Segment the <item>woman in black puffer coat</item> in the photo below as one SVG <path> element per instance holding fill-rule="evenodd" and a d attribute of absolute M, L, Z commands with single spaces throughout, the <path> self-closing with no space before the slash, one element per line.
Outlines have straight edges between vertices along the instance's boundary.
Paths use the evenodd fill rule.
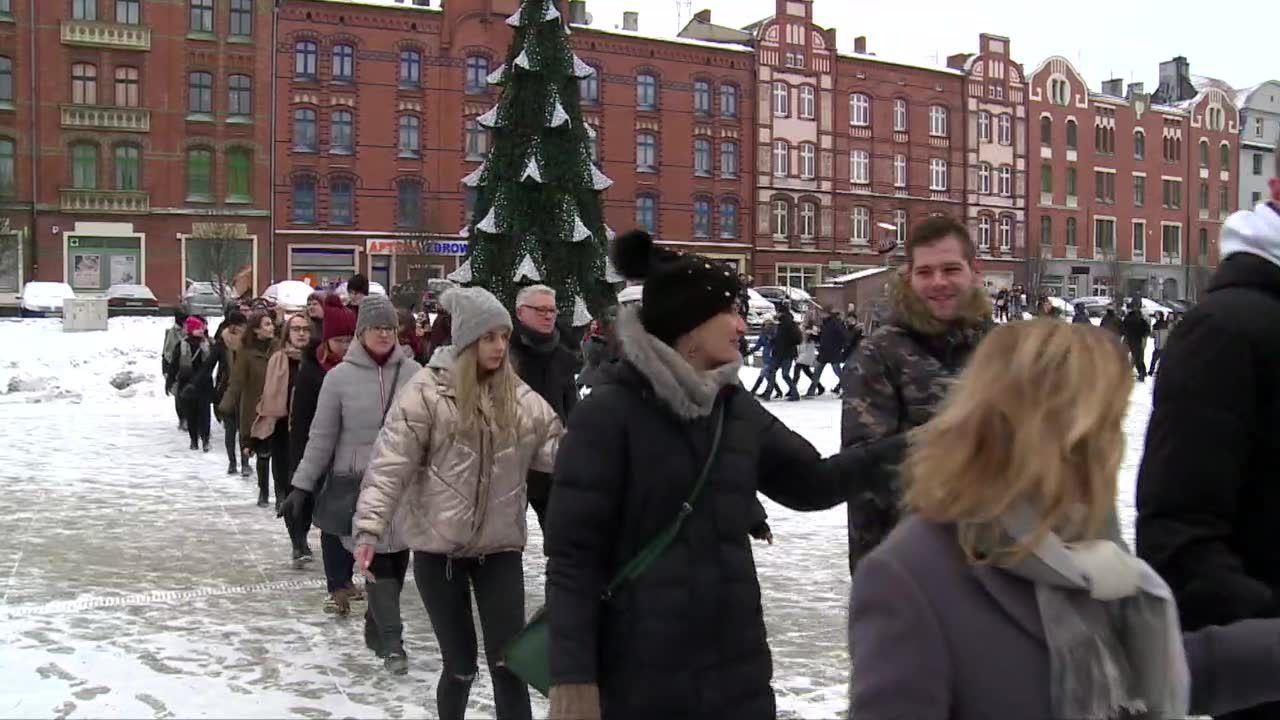
<path fill-rule="evenodd" d="M 622 360 L 603 370 L 593 393 L 576 407 L 559 450 L 554 480 L 558 500 L 551 504 L 546 535 L 553 719 L 693 719 L 774 720 L 771 661 L 749 533 L 761 519 L 757 491 L 794 510 L 819 510 L 839 505 L 851 487 L 877 477 L 869 468 L 894 459 L 901 446 L 897 441 L 823 460 L 808 442 L 782 424 L 738 384 L 738 341 L 745 328 L 735 308 L 738 277 L 713 260 L 655 249 L 646 233 L 632 233 L 619 237 L 613 264 L 630 278 L 646 278 L 643 306 L 623 311 L 617 324 Z M 710 455 L 713 459 L 708 480 L 675 540 L 646 572 L 605 600 L 601 598 L 614 574 L 676 518 Z M 712 454 L 717 423 L 721 426 L 719 449 Z"/>

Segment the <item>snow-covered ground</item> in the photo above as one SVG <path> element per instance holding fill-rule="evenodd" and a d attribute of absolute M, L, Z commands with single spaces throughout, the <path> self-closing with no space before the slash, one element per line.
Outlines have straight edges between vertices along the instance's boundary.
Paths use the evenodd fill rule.
<path fill-rule="evenodd" d="M 363 645 L 359 617 L 342 620 L 322 614 L 323 575 L 318 562 L 304 572 L 290 569 L 287 536 L 272 512 L 255 507 L 256 483 L 226 474 L 219 427 L 214 425 L 214 453 L 190 453 L 159 379 L 159 350 L 167 319 L 112 318 L 109 332 L 62 334 L 58 320 L 0 321 L 0 513 L 6 529 L 0 543 L 0 717 L 214 717 L 225 718 L 432 717 L 440 662 L 427 619 L 411 583 L 403 597 L 410 675 L 388 677 Z M 845 711 L 848 673 L 845 633 L 848 588 L 844 508 L 808 515 L 768 506 L 776 544 L 755 546 L 783 716 L 830 719 Z M 770 408 L 827 454 L 839 449 L 839 402 L 829 398 L 770 404 Z M 1121 478 L 1120 511 L 1127 535 L 1132 533 L 1134 481 L 1151 400 L 1149 383 L 1134 390 L 1126 426 L 1129 443 Z M 541 540 L 531 516 L 534 535 L 525 561 L 529 610 L 542 603 Z M 493 717 L 492 694 L 483 664 L 468 717 Z M 545 704 L 535 699 L 535 716 L 545 716 Z M 752 383 L 756 370 L 745 369 L 743 379 Z"/>

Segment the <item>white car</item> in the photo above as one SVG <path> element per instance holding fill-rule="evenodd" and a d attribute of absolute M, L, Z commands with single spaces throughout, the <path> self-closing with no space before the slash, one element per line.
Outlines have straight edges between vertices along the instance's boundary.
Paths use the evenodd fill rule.
<path fill-rule="evenodd" d="M 46 317 L 61 316 L 63 309 L 63 302 L 67 299 L 73 299 L 77 296 L 68 283 L 59 282 L 31 281 L 24 285 L 19 302 L 20 313 L 21 317 Z"/>
<path fill-rule="evenodd" d="M 300 312 L 306 308 L 307 300 L 315 290 L 306 282 L 294 280 L 287 280 L 270 285 L 263 293 L 263 297 L 273 300 L 287 312 Z"/>
<path fill-rule="evenodd" d="M 754 289 L 748 289 L 747 325 L 751 328 L 760 328 L 766 321 L 776 319 L 777 310 L 773 304 Z"/>
<path fill-rule="evenodd" d="M 155 315 L 159 313 L 159 303 L 153 292 L 147 286 L 135 284 L 118 284 L 109 287 L 106 293 L 109 316 L 128 315 Z"/>

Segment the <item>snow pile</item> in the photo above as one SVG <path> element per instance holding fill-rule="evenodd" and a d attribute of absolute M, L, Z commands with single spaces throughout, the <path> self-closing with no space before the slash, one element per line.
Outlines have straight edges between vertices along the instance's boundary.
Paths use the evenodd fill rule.
<path fill-rule="evenodd" d="M 0 334 L 5 339 L 0 345 L 0 404 L 58 401 L 71 402 L 108 402 L 121 398 L 157 396 L 164 393 L 160 359 L 165 329 L 173 322 L 167 317 L 124 317 L 110 319 L 108 332 L 63 333 L 61 319 L 29 319 L 0 321 Z"/>

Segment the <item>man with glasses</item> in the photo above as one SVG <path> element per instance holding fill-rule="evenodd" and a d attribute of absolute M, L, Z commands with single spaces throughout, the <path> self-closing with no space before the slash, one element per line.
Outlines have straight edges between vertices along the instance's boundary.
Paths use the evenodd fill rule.
<path fill-rule="evenodd" d="M 558 313 L 555 290 L 544 285 L 534 285 L 523 288 L 517 296 L 516 327 L 511 340 L 511 355 L 515 368 L 521 379 L 546 400 L 564 424 L 579 397 L 575 377 L 579 362 L 573 352 L 562 343 L 557 325 Z M 537 515 L 540 525 L 544 525 L 551 487 L 551 475 L 530 471 L 528 478 L 529 500 Z"/>

